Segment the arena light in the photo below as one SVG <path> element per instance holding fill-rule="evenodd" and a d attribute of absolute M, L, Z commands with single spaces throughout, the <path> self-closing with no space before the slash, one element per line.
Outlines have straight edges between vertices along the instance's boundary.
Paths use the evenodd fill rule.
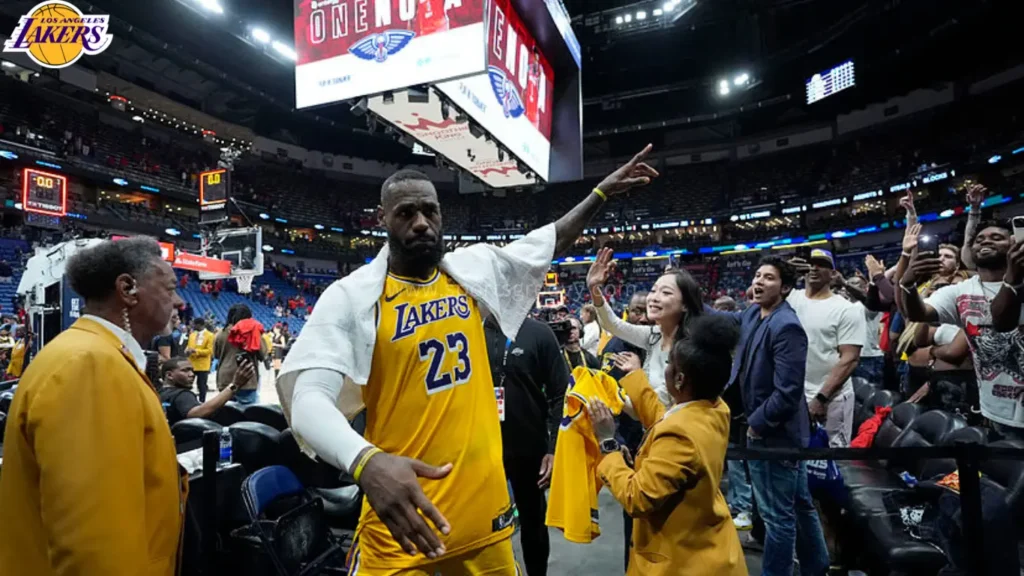
<path fill-rule="evenodd" d="M 202 7 L 211 12 L 218 14 L 223 14 L 224 10 L 217 0 L 198 0 L 198 2 Z"/>
<path fill-rule="evenodd" d="M 636 15 L 636 19 L 639 21 L 645 20 L 647 18 L 647 14 L 645 11 L 641 10 L 642 11 L 638 11 Z"/>
<path fill-rule="evenodd" d="M 623 24 L 623 20 L 624 21 L 622 16 L 617 16 L 615 19 L 615 24 L 619 25 Z"/>
<path fill-rule="evenodd" d="M 136 115 L 132 117 L 132 120 L 140 123 L 144 123 L 144 119 L 142 116 Z"/>
<path fill-rule="evenodd" d="M 182 234 L 181 233 L 178 229 L 174 228 L 166 228 L 164 232 L 169 235 L 172 236 L 179 236 Z"/>
<path fill-rule="evenodd" d="M 126 179 L 120 178 L 114 178 L 113 181 L 116 184 L 120 186 L 126 186 L 128 185 L 128 181 Z"/>
<path fill-rule="evenodd" d="M 252 28 L 251 34 L 253 39 L 262 44 L 269 43 L 271 38 L 269 32 L 259 27 Z"/>
<path fill-rule="evenodd" d="M 262 250 L 266 252 L 272 252 L 274 249 L 272 245 L 267 244 L 263 244 L 262 246 Z"/>
<path fill-rule="evenodd" d="M 663 9 L 665 13 L 673 11 L 675 7 L 675 3 L 671 0 L 669 0 L 663 5 Z"/>
<path fill-rule="evenodd" d="M 730 93 L 730 89 L 728 80 L 722 79 L 719 83 L 719 94 L 722 96 L 726 96 Z"/>
<path fill-rule="evenodd" d="M 663 14 L 663 10 L 661 8 L 657 8 L 653 10 L 653 16 L 658 17 L 662 15 Z"/>
<path fill-rule="evenodd" d="M 0 158 L 3 158 L 7 160 L 15 160 L 19 158 L 18 154 L 12 151 L 4 150 L 0 150 Z"/>
<path fill-rule="evenodd" d="M 1002 160 L 1002 156 L 997 154 L 992 156 L 988 159 L 988 163 L 991 164 L 995 164 Z"/>
<path fill-rule="evenodd" d="M 750 78 L 749 74 L 745 72 L 739 74 L 734 78 L 733 82 L 735 86 L 740 86 L 745 85 L 749 82 Z"/>
<path fill-rule="evenodd" d="M 269 220 L 270 218 L 269 214 L 265 213 L 261 213 L 260 212 L 259 217 L 264 220 Z"/>
<path fill-rule="evenodd" d="M 326 228 L 321 224 L 315 224 L 314 227 L 317 230 L 323 230 Z"/>
<path fill-rule="evenodd" d="M 271 44 L 274 50 L 284 57 L 292 61 L 296 60 L 296 54 L 294 50 L 290 47 L 286 45 L 279 41 L 275 41 Z"/>
<path fill-rule="evenodd" d="M 626 23 L 630 23 L 632 20 L 632 15 L 630 14 L 626 14 L 623 18 L 624 22 Z"/>

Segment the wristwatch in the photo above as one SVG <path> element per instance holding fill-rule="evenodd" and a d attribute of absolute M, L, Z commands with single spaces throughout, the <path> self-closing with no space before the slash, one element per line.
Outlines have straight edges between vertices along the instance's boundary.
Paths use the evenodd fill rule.
<path fill-rule="evenodd" d="M 607 454 L 620 451 L 620 445 L 618 441 L 613 438 L 608 438 L 600 441 L 600 449 L 603 454 Z"/>
<path fill-rule="evenodd" d="M 820 392 L 815 395 L 815 399 L 819 401 L 822 405 L 827 405 L 830 401 L 830 399 Z"/>
<path fill-rule="evenodd" d="M 232 392 L 237 392 L 239 389 L 238 385 L 233 382 L 229 384 L 228 388 L 231 389 Z"/>

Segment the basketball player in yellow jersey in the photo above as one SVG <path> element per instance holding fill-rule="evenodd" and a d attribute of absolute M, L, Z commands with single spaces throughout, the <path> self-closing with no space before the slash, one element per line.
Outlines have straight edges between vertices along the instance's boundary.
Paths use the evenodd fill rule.
<path fill-rule="evenodd" d="M 324 461 L 351 472 L 366 497 L 356 541 L 349 555 L 349 576 L 517 575 L 511 543 L 511 510 L 502 463 L 500 426 L 483 333 L 484 312 L 492 314 L 507 338 L 513 338 L 533 303 L 554 255 L 566 252 L 609 197 L 649 182 L 658 173 L 643 161 L 650 146 L 606 178 L 566 215 L 503 248 L 480 245 L 445 253 L 438 194 L 425 174 L 409 170 L 398 171 L 383 183 L 378 216 L 389 237 L 387 247 L 369 264 L 331 285 L 323 294 L 284 363 L 276 385 L 295 435 Z M 347 387 L 357 386 L 368 412 L 365 439 L 354 431 L 340 409 L 352 392 Z"/>
<path fill-rule="evenodd" d="M 447 554 L 456 558 L 421 568 L 428 574 L 464 574 L 467 560 L 496 574 L 517 574 L 511 551 L 513 512 L 503 468 L 500 426 L 484 335 L 483 320 L 475 300 L 448 275 L 436 269 L 429 278 L 420 280 L 389 273 L 377 309 L 377 337 L 369 380 L 361 392 L 367 412 L 365 439 L 389 454 L 400 454 L 425 462 L 452 463 L 451 471 L 443 480 L 420 483 L 426 496 L 448 520 L 452 530 L 441 539 Z M 404 552 L 369 504 L 364 501 L 360 524 L 350 558 L 352 574 L 392 574 L 389 570 L 412 567 L 422 561 Z M 462 552 L 477 550 L 466 558 Z"/>

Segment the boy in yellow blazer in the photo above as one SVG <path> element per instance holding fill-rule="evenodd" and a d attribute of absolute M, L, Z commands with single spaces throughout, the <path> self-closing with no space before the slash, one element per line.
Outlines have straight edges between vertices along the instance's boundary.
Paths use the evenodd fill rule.
<path fill-rule="evenodd" d="M 718 397 L 729 379 L 732 364 L 730 354 L 739 337 L 731 319 L 704 315 L 691 323 L 688 339 L 675 342 L 666 371 L 666 384 L 676 403 L 667 410 L 652 389 L 635 353 L 622 353 L 617 358 L 617 366 L 628 374 L 620 381 L 647 433 L 630 468 L 615 439 L 615 421 L 609 409 L 599 400 L 592 400 L 588 407 L 595 434 L 604 455 L 597 468 L 600 477 L 633 520 L 633 537 L 627 574 L 639 576 L 686 576 L 691 575 L 748 576 L 745 560 L 728 506 L 719 488 L 728 441 L 730 418 L 728 406 Z"/>
<path fill-rule="evenodd" d="M 199 392 L 198 396 L 200 403 L 205 402 L 208 390 L 208 379 L 213 357 L 215 335 L 207 329 L 204 318 L 196 318 L 193 322 L 193 330 L 188 338 L 185 353 L 191 363 L 196 379 L 196 385 Z"/>
<path fill-rule="evenodd" d="M 175 293 L 176 279 L 169 265 L 161 259 L 160 246 L 150 239 L 131 239 L 102 243 L 75 254 L 65 268 L 74 289 L 85 299 L 85 315 L 45 346 L 25 371 L 12 403 L 5 432 L 3 472 L 0 476 L 0 574 L 18 576 L 100 575 L 105 576 L 173 576 L 177 574 L 187 486 L 177 464 L 175 445 L 156 392 L 144 374 L 146 354 L 140 346 L 167 328 L 173 307 L 182 303 Z"/>

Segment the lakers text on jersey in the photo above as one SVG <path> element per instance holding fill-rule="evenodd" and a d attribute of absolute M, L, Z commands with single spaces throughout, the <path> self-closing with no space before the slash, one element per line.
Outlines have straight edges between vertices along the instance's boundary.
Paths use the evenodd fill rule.
<path fill-rule="evenodd" d="M 430 280 L 420 281 L 389 275 L 377 307 L 377 336 L 370 376 L 362 392 L 367 411 L 366 439 L 388 453 L 417 459 L 436 466 L 452 463 L 450 475 L 440 480 L 420 479 L 421 488 L 452 526 L 449 534 L 441 537 L 449 557 L 511 537 L 513 513 L 503 468 L 500 428 L 481 315 L 477 303 L 451 278 L 438 270 Z M 430 562 L 422 553 L 412 558 L 402 550 L 375 512 L 364 502 L 358 533 L 362 563 L 367 567 L 412 567 Z"/>

